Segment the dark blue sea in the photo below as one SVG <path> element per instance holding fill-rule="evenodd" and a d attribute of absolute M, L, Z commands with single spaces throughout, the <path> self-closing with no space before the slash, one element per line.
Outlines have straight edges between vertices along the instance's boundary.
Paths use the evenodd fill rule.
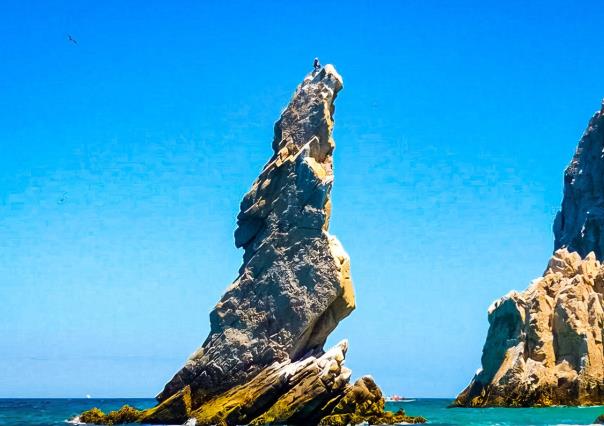
<path fill-rule="evenodd" d="M 391 410 L 402 408 L 410 415 L 421 415 L 429 419 L 429 424 L 441 426 L 449 425 L 486 426 L 506 426 L 590 425 L 597 416 L 604 413 L 604 406 L 596 407 L 564 407 L 517 409 L 507 408 L 457 409 L 447 409 L 451 399 L 418 399 L 410 402 L 387 403 L 387 408 Z M 67 421 L 83 411 L 95 407 L 108 411 L 117 409 L 123 405 L 128 404 L 141 409 L 153 406 L 155 402 L 153 399 L 0 399 L 0 425 L 37 426 L 67 425 Z"/>

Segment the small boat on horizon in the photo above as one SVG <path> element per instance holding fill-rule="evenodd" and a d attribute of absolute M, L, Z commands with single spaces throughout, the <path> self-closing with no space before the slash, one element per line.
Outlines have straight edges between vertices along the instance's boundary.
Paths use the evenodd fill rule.
<path fill-rule="evenodd" d="M 394 395 L 385 398 L 386 403 L 387 402 L 411 402 L 416 400 L 414 399 L 412 399 L 406 398 L 402 396 L 394 394 Z"/>

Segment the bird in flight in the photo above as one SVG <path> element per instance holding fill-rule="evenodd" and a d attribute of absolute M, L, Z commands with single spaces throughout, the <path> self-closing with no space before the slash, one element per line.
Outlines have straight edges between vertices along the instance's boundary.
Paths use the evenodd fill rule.
<path fill-rule="evenodd" d="M 58 199 L 57 204 L 61 205 L 65 203 L 67 198 L 67 192 L 63 192 L 63 194 L 59 200 Z"/>
<path fill-rule="evenodd" d="M 78 45 L 76 44 L 78 44 L 77 40 L 72 37 L 72 36 L 68 34 L 68 41 L 73 43 L 74 44 Z"/>

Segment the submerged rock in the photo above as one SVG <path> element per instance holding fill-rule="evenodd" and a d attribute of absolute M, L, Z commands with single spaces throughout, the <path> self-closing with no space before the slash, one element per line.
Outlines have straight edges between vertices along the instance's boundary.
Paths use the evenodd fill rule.
<path fill-rule="evenodd" d="M 241 203 L 234 243 L 245 250 L 238 278 L 228 288 L 210 315 L 210 333 L 203 344 L 165 386 L 158 396 L 158 406 L 138 413 L 137 421 L 145 423 L 181 423 L 194 418 L 197 425 L 285 424 L 292 425 L 335 425 L 368 422 L 372 424 L 393 424 L 403 422 L 425 422 L 423 418 L 385 412 L 383 394 L 369 376 L 350 385 L 351 371 L 343 365 L 348 345 L 345 340 L 324 353 L 323 347 L 328 336 L 342 319 L 351 313 L 355 305 L 349 258 L 337 239 L 328 233 L 331 204 L 330 194 L 333 182 L 333 152 L 335 145 L 332 138 L 334 102 L 343 80 L 330 64 L 309 74 L 300 85 L 275 126 L 273 154 Z M 111 416 L 94 411 L 90 416 L 100 423 Z"/>
<path fill-rule="evenodd" d="M 593 117 L 565 174 L 565 187 L 562 208 L 555 221 L 556 250 L 541 278 L 537 279 L 522 293 L 512 292 L 495 302 L 488 310 L 489 329 L 482 356 L 482 367 L 465 390 L 455 399 L 454 406 L 537 406 L 564 405 L 604 405 L 604 267 L 600 262 L 603 254 L 600 225 L 604 219 L 597 210 L 604 205 L 604 140 L 602 110 Z"/>

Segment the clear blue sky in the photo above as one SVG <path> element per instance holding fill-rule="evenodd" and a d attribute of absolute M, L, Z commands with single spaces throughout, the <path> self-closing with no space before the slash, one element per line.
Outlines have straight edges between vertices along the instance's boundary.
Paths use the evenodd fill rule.
<path fill-rule="evenodd" d="M 453 397 L 479 368 L 489 303 L 512 289 L 522 289 L 543 271 L 553 246 L 551 224 L 561 198 L 562 174 L 587 123 L 604 95 L 604 57 L 600 50 L 604 10 L 598 1 L 474 1 L 443 2 L 420 0 L 385 5 L 374 2 L 217 2 L 109 1 L 1 2 L 0 12 L 0 397 L 153 396 L 208 334 L 208 312 L 237 273 L 242 253 L 234 247 L 232 234 L 239 202 L 269 156 L 273 123 L 316 57 L 336 65 L 346 84 L 337 100 L 334 202 L 331 231 L 338 236 L 351 256 L 359 308 L 334 331 L 329 344 L 347 336 L 351 343 L 347 362 L 356 376 L 371 372 L 388 394 Z M 68 32 L 78 40 L 78 46 L 67 41 Z"/>

